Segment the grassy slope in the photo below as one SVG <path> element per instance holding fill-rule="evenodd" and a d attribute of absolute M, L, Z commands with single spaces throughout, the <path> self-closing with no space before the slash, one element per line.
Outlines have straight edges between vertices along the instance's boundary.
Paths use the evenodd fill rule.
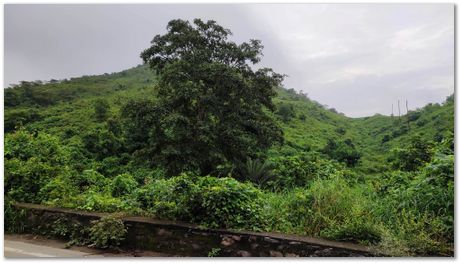
<path fill-rule="evenodd" d="M 401 124 L 396 118 L 379 115 L 362 118 L 349 118 L 326 109 L 320 104 L 296 93 L 291 90 L 279 89 L 275 103 L 286 103 L 294 106 L 296 116 L 291 120 L 285 123 L 280 121 L 285 133 L 285 146 L 271 150 L 271 154 L 288 154 L 311 149 L 321 149 L 326 143 L 328 138 L 350 138 L 363 154 L 360 165 L 356 169 L 366 173 L 385 170 L 385 159 L 390 149 L 404 143 L 411 134 L 422 132 L 427 139 L 433 139 L 437 133 L 443 134 L 448 131 L 453 131 L 454 121 L 454 104 L 450 103 L 429 105 L 411 114 L 420 116 L 410 123 L 411 129 L 407 130 L 407 116 L 403 116 Z M 48 133 L 63 136 L 68 129 L 78 133 L 83 133 L 100 124 L 94 118 L 93 102 L 97 99 L 102 97 L 110 103 L 112 114 L 116 114 L 122 104 L 126 102 L 128 98 L 142 98 L 149 97 L 154 98 L 153 89 L 155 82 L 155 75 L 145 66 L 139 66 L 134 68 L 117 73 L 75 78 L 57 83 L 41 85 L 33 88 L 38 92 L 47 96 L 56 98 L 60 101 L 52 106 L 41 107 L 22 105 L 5 109 L 5 121 L 9 120 L 14 112 L 25 111 L 36 108 L 41 116 L 40 120 L 27 125 L 29 129 L 44 130 Z M 390 136 L 388 142 L 382 143 L 382 139 L 386 135 Z"/>

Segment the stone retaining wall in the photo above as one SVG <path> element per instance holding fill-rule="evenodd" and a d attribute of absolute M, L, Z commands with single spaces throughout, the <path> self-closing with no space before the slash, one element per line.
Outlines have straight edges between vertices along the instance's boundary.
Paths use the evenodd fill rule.
<path fill-rule="evenodd" d="M 260 233 L 244 231 L 232 231 L 220 229 L 204 229 L 195 225 L 159 220 L 143 217 L 122 217 L 124 223 L 128 230 L 128 234 L 121 246 L 127 248 L 149 250 L 181 256 L 191 256 L 206 257 L 210 251 L 214 250 L 218 256 L 224 256 L 228 257 L 243 256 L 265 257 L 272 256 L 305 257 L 309 256 L 330 257 L 349 257 L 378 256 L 378 254 L 370 249 L 359 245 L 294 235 L 288 235 L 276 233 Z M 52 223 L 59 219 L 77 223 L 87 227 L 91 221 L 108 214 L 103 213 L 87 212 L 65 209 L 54 208 L 31 204 L 15 204 L 16 209 L 25 210 L 25 231 L 34 232 L 38 229 L 51 230 L 53 227 Z"/>

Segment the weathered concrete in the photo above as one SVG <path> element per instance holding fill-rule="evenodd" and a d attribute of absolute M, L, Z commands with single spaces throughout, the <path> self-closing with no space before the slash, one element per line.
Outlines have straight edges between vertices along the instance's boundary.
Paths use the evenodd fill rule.
<path fill-rule="evenodd" d="M 121 217 L 128 229 L 127 237 L 121 246 L 132 249 L 142 249 L 183 256 L 207 256 L 210 251 L 215 250 L 218 256 L 236 257 L 240 256 L 267 257 L 298 257 L 304 257 L 308 256 L 315 257 L 349 257 L 378 256 L 376 252 L 366 247 L 349 243 L 331 241 L 309 237 L 276 233 L 261 233 L 246 231 L 232 231 L 224 229 L 204 229 L 195 225 L 154 219 L 143 217 Z M 51 230 L 55 221 L 59 219 L 80 224 L 87 227 L 91 221 L 108 214 L 104 213 L 86 212 L 67 209 L 54 208 L 32 204 L 16 204 L 15 208 L 25 210 L 27 220 L 25 231 L 33 232 L 40 228 L 42 231 Z"/>

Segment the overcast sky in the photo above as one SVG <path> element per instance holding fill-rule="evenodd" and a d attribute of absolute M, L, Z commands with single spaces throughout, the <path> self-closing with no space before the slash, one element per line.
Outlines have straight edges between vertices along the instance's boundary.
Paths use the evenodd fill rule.
<path fill-rule="evenodd" d="M 221 4 L 213 5 L 207 4 L 91 5 L 5 5 L 5 39 L 4 52 L 5 86 L 24 80 L 48 80 L 121 71 L 141 63 L 140 52 L 149 46 L 149 42 L 155 35 L 164 33 L 167 21 L 177 18 L 186 19 L 201 18 L 205 20 L 212 19 L 233 32 L 232 41 L 241 42 L 253 38 L 260 39 L 265 47 L 261 64 L 288 75 L 283 86 L 307 93 L 309 97 L 353 117 L 367 116 L 379 113 L 387 115 L 391 114 L 391 104 L 408 99 L 410 108 L 421 107 L 430 102 L 441 102 L 454 91 L 454 4 Z"/>

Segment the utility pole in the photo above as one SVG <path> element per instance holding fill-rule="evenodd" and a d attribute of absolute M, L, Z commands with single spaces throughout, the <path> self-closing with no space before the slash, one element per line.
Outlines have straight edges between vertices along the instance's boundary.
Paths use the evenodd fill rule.
<path fill-rule="evenodd" d="M 398 118 L 399 124 L 401 122 L 401 118 L 400 105 L 400 101 L 398 98 Z"/>
<path fill-rule="evenodd" d="M 408 100 L 406 100 L 406 113 L 408 128 L 410 132 L 410 122 L 408 112 Z"/>

